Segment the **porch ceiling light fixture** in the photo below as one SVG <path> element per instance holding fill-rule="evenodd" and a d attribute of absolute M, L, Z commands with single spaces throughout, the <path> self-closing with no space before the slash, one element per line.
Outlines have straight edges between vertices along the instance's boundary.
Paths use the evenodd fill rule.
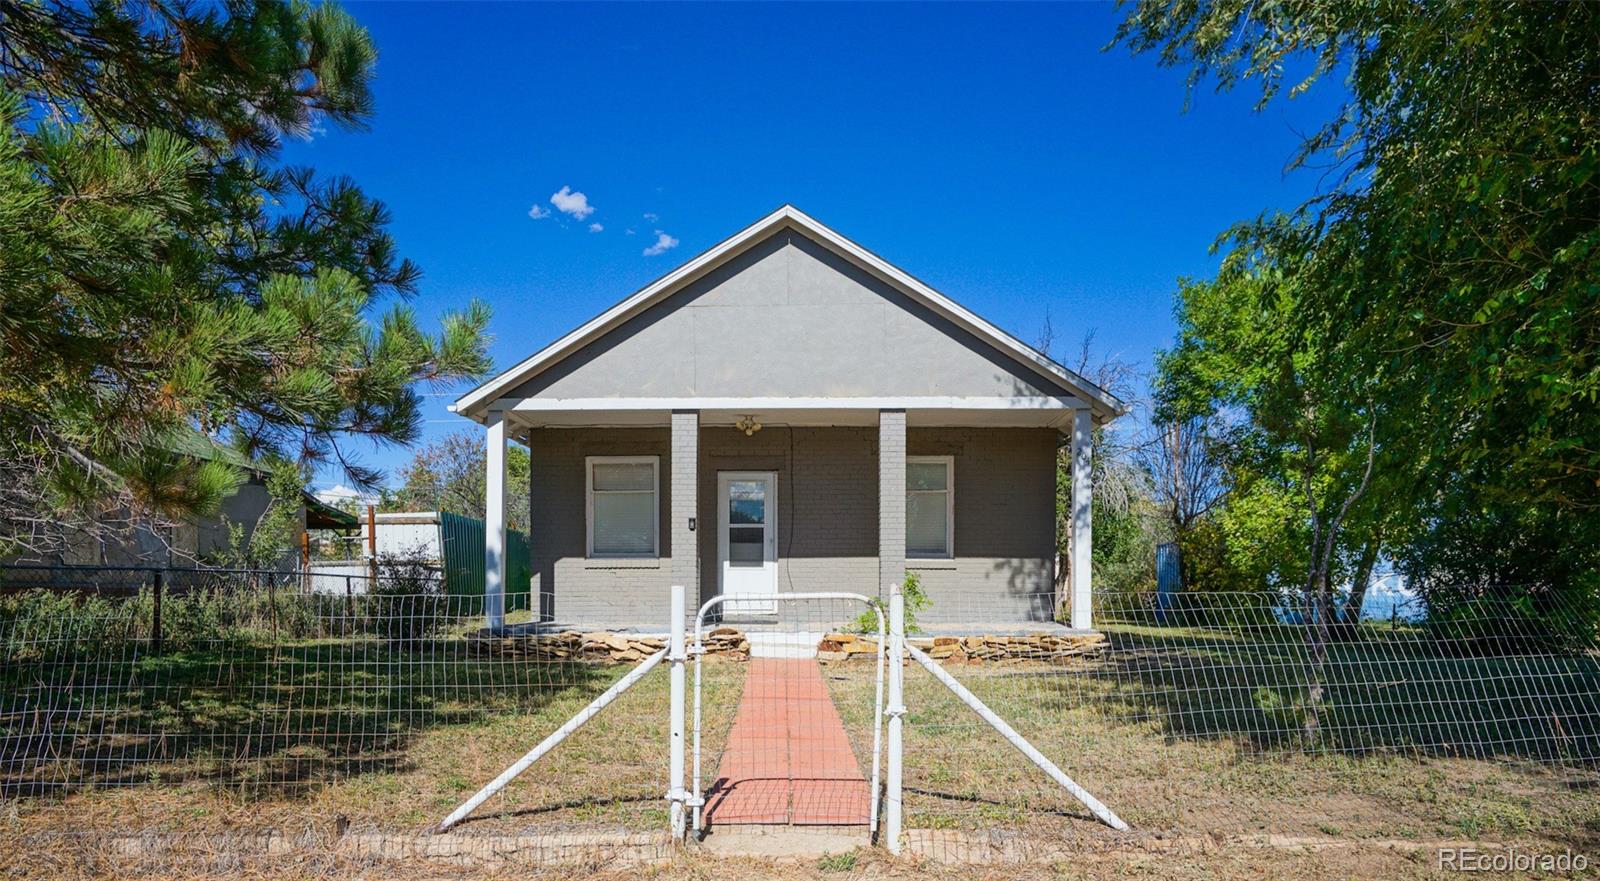
<path fill-rule="evenodd" d="M 747 437 L 751 436 L 762 428 L 761 424 L 753 415 L 742 415 L 734 424 L 735 427 L 743 432 Z"/>

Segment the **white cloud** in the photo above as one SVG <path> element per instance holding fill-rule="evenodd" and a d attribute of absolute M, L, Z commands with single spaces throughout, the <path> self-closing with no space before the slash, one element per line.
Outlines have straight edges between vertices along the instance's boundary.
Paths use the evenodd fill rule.
<path fill-rule="evenodd" d="M 342 484 L 337 484 L 335 486 L 314 492 L 314 497 L 325 504 L 334 505 L 350 502 L 360 505 L 375 504 L 379 501 L 376 495 L 362 492 Z"/>
<path fill-rule="evenodd" d="M 625 229 L 625 235 L 632 236 L 636 235 L 636 231 L 631 227 Z"/>
<path fill-rule="evenodd" d="M 660 230 L 655 230 L 657 238 L 653 244 L 642 251 L 643 256 L 656 256 L 679 245 L 678 239 Z"/>
<path fill-rule="evenodd" d="M 589 223 L 588 230 L 592 233 L 598 233 L 604 230 L 604 225 L 598 222 Z"/>
<path fill-rule="evenodd" d="M 569 215 L 578 220 L 583 220 L 595 212 L 595 208 L 589 204 L 587 196 L 581 192 L 575 192 L 568 186 L 564 186 L 551 196 L 549 201 L 560 211 Z"/>
<path fill-rule="evenodd" d="M 656 223 L 659 219 L 659 215 L 651 212 L 647 212 L 642 215 L 645 220 L 650 223 Z"/>
<path fill-rule="evenodd" d="M 528 215 L 531 219 L 538 220 L 546 218 L 550 216 L 551 212 L 547 209 L 540 205 L 536 204 L 529 209 Z"/>

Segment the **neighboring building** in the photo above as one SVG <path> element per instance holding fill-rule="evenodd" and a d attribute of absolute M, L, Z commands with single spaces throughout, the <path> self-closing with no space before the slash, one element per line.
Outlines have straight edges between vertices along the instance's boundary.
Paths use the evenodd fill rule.
<path fill-rule="evenodd" d="M 216 514 L 197 517 L 160 529 L 131 525 L 125 528 L 74 529 L 66 526 L 65 550 L 44 556 L 23 555 L 4 561 L 8 563 L 80 566 L 151 566 L 187 568 L 213 560 L 228 550 L 231 525 L 242 525 L 248 537 L 272 498 L 266 484 L 266 473 L 252 466 L 244 457 L 227 448 L 215 447 L 202 439 L 186 445 L 185 454 L 202 457 L 221 457 L 244 470 L 247 475 L 234 494 L 223 500 Z M 291 548 L 276 568 L 283 572 L 299 569 L 301 538 L 306 529 L 354 529 L 358 525 L 356 517 L 324 503 L 309 493 L 303 493 L 297 530 Z M 125 519 L 113 512 L 106 516 L 102 527 Z"/>
<path fill-rule="evenodd" d="M 377 570 L 381 578 L 383 560 L 394 558 L 423 562 L 440 571 L 445 591 L 453 596 L 481 596 L 485 590 L 485 528 L 482 520 L 451 512 L 373 512 L 370 525 L 374 528 L 369 536 L 369 520 L 363 516 L 359 530 L 349 535 L 348 547 L 359 550 L 359 555 L 350 559 L 313 561 L 310 566 L 312 590 L 325 593 L 366 592 L 366 577 Z M 527 535 L 517 531 L 508 532 L 508 584 L 505 608 L 509 610 L 530 609 L 529 592 L 530 576 Z M 347 582 L 345 575 L 358 577 Z"/>
<path fill-rule="evenodd" d="M 529 492 L 532 582 L 547 621 L 662 627 L 671 583 L 684 583 L 702 601 L 723 592 L 744 598 L 730 613 L 762 618 L 779 592 L 838 591 L 883 595 L 913 570 L 933 602 L 918 620 L 948 626 L 1052 621 L 1070 604 L 1054 592 L 1056 461 L 1059 444 L 1071 443 L 1074 465 L 1071 624 L 1089 628 L 1090 465 L 1091 430 L 1124 413 L 1124 405 L 1109 394 L 793 207 L 787 205 L 700 255 L 457 401 L 452 410 L 489 427 L 490 592 L 504 571 L 495 536 L 504 529 L 505 492 Z M 531 452 L 531 486 L 504 487 L 504 446 L 511 438 L 525 443 Z"/>

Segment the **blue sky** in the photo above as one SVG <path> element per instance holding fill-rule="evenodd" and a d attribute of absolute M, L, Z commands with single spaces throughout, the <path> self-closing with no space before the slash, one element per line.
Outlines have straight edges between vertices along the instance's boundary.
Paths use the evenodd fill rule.
<path fill-rule="evenodd" d="M 1230 223 L 1301 203 L 1318 185 L 1317 173 L 1282 171 L 1302 132 L 1314 128 L 1338 96 L 1326 86 L 1257 114 L 1248 91 L 1218 96 L 1205 87 L 1185 114 L 1183 74 L 1107 45 L 1120 13 L 1111 5 L 594 5 L 353 3 L 348 8 L 371 30 L 379 49 L 375 117 L 368 132 L 329 131 L 286 149 L 286 160 L 349 176 L 392 209 L 397 243 L 426 273 L 414 306 L 425 321 L 476 296 L 493 306 L 494 363 L 507 367 L 785 201 L 795 205 L 1027 341 L 1035 341 L 1048 311 L 1062 355 L 1092 328 L 1099 350 L 1146 366 L 1173 335 L 1172 299 L 1178 277 L 1209 274 L 1217 260 L 1207 249 Z M 473 425 L 444 411 L 460 389 L 428 397 L 427 437 Z M 367 450 L 363 461 L 395 471 L 410 457 L 404 450 Z M 567 199 L 551 200 L 562 188 L 584 195 L 589 215 Z M 646 256 L 663 232 L 676 246 Z"/>

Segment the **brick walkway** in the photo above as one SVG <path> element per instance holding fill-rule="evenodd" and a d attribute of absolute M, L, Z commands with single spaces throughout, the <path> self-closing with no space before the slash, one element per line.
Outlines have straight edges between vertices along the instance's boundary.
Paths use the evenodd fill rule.
<path fill-rule="evenodd" d="M 869 823 L 869 787 L 861 772 L 838 713 L 830 697 L 816 660 L 751 659 L 742 698 L 716 778 L 707 794 L 706 818 L 709 824 L 757 824 L 836 825 Z"/>

